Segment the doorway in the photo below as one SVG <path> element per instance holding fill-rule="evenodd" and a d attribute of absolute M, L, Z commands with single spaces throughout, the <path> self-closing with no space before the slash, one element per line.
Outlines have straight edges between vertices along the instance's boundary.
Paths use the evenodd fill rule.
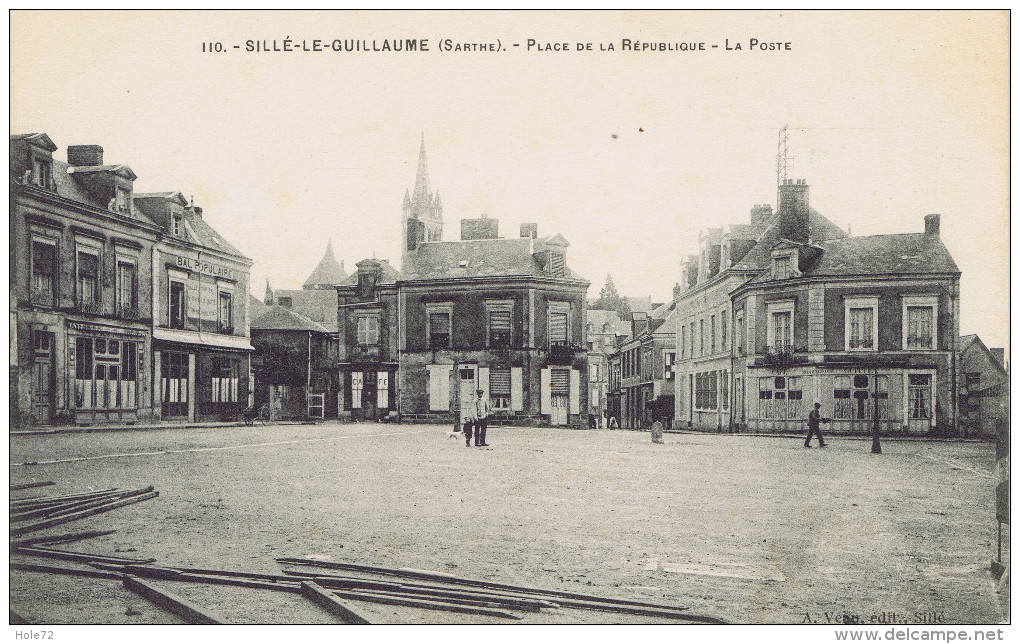
<path fill-rule="evenodd" d="M 32 403 L 34 419 L 37 424 L 44 425 L 50 424 L 53 416 L 55 387 L 54 382 L 53 355 L 54 333 L 45 331 L 34 331 L 33 338 L 32 389 L 33 393 Z"/>

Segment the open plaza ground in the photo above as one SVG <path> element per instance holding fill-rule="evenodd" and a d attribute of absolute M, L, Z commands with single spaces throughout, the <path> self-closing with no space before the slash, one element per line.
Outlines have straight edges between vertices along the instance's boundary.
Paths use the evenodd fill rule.
<path fill-rule="evenodd" d="M 994 624 L 1008 618 L 1005 595 L 997 593 L 988 563 L 997 555 L 992 443 L 884 440 L 881 455 L 870 454 L 871 440 L 833 438 L 826 449 L 804 449 L 803 439 L 740 435 L 666 434 L 664 444 L 652 444 L 647 432 L 490 427 L 487 448 L 469 448 L 440 425 L 330 424 L 187 428 L 11 436 L 10 483 L 53 481 L 55 486 L 11 492 L 13 498 L 154 485 L 160 497 L 40 533 L 116 529 L 115 534 L 73 544 L 67 549 L 154 558 L 157 565 L 280 573 L 277 557 L 313 557 L 371 565 L 431 571 L 500 582 L 689 607 L 689 612 L 743 624 L 866 621 L 915 624 Z M 110 580 L 11 571 L 10 608 L 30 622 L 48 624 L 173 624 L 181 621 Z M 161 581 L 161 586 L 239 623 L 334 623 L 335 618 L 299 596 L 264 590 Z M 507 623 L 504 619 L 350 601 L 351 606 L 376 623 Z M 568 609 L 522 614 L 526 623 L 650 623 L 665 620 Z"/>

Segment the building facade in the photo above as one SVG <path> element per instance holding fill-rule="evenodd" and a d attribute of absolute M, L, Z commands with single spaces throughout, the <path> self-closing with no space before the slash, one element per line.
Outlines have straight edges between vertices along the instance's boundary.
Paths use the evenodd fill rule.
<path fill-rule="evenodd" d="M 366 259 L 357 263 L 357 271 L 336 288 L 338 300 L 339 382 L 338 416 L 347 420 L 374 420 L 397 419 L 399 410 L 398 390 L 399 346 L 398 287 L 400 273 L 384 260 Z"/>
<path fill-rule="evenodd" d="M 135 205 L 164 231 L 152 254 L 153 374 L 158 385 L 153 397 L 154 418 L 169 421 L 237 420 L 243 409 L 251 405 L 251 351 L 248 311 L 249 275 L 252 262 L 214 230 L 204 219 L 202 209 L 189 204 L 180 191 L 135 195 Z"/>
<path fill-rule="evenodd" d="M 649 312 L 633 312 L 631 335 L 619 344 L 619 409 L 618 426 L 625 429 L 648 429 L 656 421 L 661 422 L 664 427 L 671 427 L 674 412 L 676 347 L 676 307 L 673 302 L 658 307 Z"/>
<path fill-rule="evenodd" d="M 958 342 L 960 361 L 958 380 L 960 427 L 962 436 L 970 438 L 996 439 L 998 424 L 1008 427 L 1009 405 L 1009 376 L 1004 364 L 1004 350 L 1000 348 L 988 348 L 977 335 L 961 336 Z"/>
<path fill-rule="evenodd" d="M 939 237 L 939 215 L 928 215 L 923 233 L 856 237 L 826 235 L 808 204 L 808 186 L 802 181 L 789 181 L 780 187 L 780 206 L 776 218 L 736 267 L 756 273 L 729 293 L 730 370 L 725 374 L 725 361 L 718 361 L 715 381 L 698 383 L 689 372 L 684 387 L 678 387 L 678 399 L 683 395 L 697 409 L 719 410 L 710 420 L 688 411 L 688 422 L 695 428 L 716 429 L 727 426 L 751 432 L 802 432 L 813 401 L 820 402 L 822 415 L 832 419 L 828 432 L 870 434 L 877 422 L 881 433 L 946 434 L 955 432 L 957 421 L 956 386 L 960 272 Z M 703 335 L 699 318 L 695 333 L 696 349 L 711 341 L 711 331 Z M 681 333 L 678 342 L 682 349 L 685 339 Z M 712 391 L 726 392 L 713 398 Z"/>
<path fill-rule="evenodd" d="M 630 324 L 620 318 L 619 312 L 612 310 L 601 310 L 588 308 L 587 315 L 589 397 L 589 414 L 595 421 L 595 427 L 608 427 L 610 414 L 610 357 L 618 350 L 620 342 L 630 334 Z"/>
<path fill-rule="evenodd" d="M 11 425 L 136 423 L 153 419 L 151 365 L 153 298 L 151 273 L 153 250 L 161 230 L 133 205 L 133 182 L 136 176 L 126 165 L 105 165 L 100 145 L 68 146 L 66 163 L 52 157 L 57 148 L 45 133 L 10 136 L 10 288 L 12 304 L 11 335 Z"/>

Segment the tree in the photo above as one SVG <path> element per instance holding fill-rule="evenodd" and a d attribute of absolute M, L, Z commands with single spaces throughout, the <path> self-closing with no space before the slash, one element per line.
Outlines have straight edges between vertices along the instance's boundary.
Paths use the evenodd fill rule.
<path fill-rule="evenodd" d="M 607 274 L 605 286 L 601 289 L 599 299 L 593 304 L 591 308 L 601 310 L 612 310 L 616 311 L 623 317 L 629 315 L 631 311 L 627 300 L 619 295 L 611 276 Z"/>

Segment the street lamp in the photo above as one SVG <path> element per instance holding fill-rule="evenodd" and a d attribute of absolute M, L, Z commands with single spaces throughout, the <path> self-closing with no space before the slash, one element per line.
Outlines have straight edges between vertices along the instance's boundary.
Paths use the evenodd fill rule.
<path fill-rule="evenodd" d="M 879 436 L 879 402 L 878 375 L 877 370 L 874 376 L 874 391 L 873 414 L 873 429 L 871 454 L 882 454 Z"/>

